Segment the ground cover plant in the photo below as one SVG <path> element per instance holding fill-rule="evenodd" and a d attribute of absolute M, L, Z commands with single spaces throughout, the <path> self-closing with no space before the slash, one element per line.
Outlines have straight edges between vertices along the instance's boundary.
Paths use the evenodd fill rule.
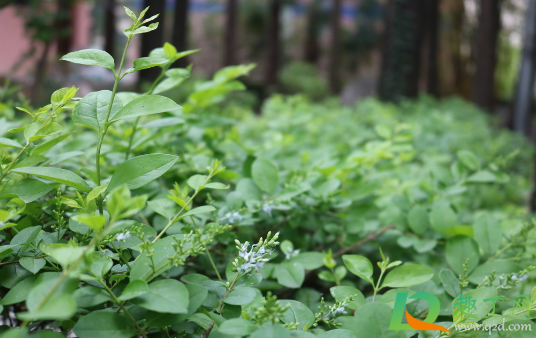
<path fill-rule="evenodd" d="M 529 186 L 531 149 L 521 137 L 494 128 L 492 120 L 477 109 L 457 99 L 440 102 L 426 98 L 396 106 L 370 99 L 350 109 L 331 101 L 319 103 L 304 96 L 275 96 L 267 101 L 259 118 L 245 104 L 228 104 L 228 95 L 246 88 L 237 78 L 246 75 L 255 65 L 230 66 L 217 72 L 211 80 L 192 84 L 184 102 L 175 102 L 164 94 L 188 80 L 191 69 L 172 68 L 173 62 L 195 51 L 180 52 L 168 43 L 134 62 L 131 68 L 100 50 L 83 50 L 64 55 L 61 62 L 104 67 L 115 75 L 114 87 L 77 97 L 77 88 L 61 88 L 52 95 L 50 104 L 42 108 L 18 107 L 27 117 L 5 113 L 1 119 L 0 156 L 0 303 L 3 323 L 1 337 L 202 337 L 480 337 L 533 337 L 536 302 L 534 262 L 536 231 L 524 208 Z M 157 66 L 162 73 L 146 93 L 119 92 L 120 81 L 126 74 Z M 427 318 L 451 331 L 396 329 L 403 319 L 395 304 L 400 296 L 409 315 L 422 321 Z M 127 31 L 126 52 L 132 37 L 158 28 L 155 23 L 126 9 L 133 22 Z M 502 323 L 528 325 L 532 330 L 506 332 L 460 329 L 457 324 L 480 323 L 486 326 Z M 438 301 L 436 314 L 425 300 L 410 297 L 426 291 Z M 473 299 L 473 304 L 460 310 L 460 299 Z M 520 295 L 527 295 L 521 307 L 513 301 Z"/>

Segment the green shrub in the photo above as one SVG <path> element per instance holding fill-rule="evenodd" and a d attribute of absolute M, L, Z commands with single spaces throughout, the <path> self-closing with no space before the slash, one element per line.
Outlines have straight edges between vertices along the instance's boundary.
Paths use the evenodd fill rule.
<path fill-rule="evenodd" d="M 507 301 L 534 289 L 534 224 L 526 220 L 525 197 L 530 188 L 532 150 L 525 140 L 507 131 L 497 130 L 490 118 L 472 106 L 459 100 L 436 101 L 425 97 L 396 106 L 368 99 L 351 109 L 332 101 L 317 104 L 302 96 L 275 96 L 267 101 L 259 118 L 243 104 L 229 106 L 228 96 L 246 88 L 236 79 L 249 73 L 253 66 L 226 67 L 209 80 L 195 83 L 180 105 L 162 95 L 188 79 L 189 69 L 170 68 L 176 60 L 194 51 L 179 53 L 168 43 L 124 72 L 106 52 L 91 50 L 68 53 L 63 60 L 110 69 L 117 80 L 112 91 L 97 91 L 78 99 L 75 88 L 62 88 L 52 95 L 50 105 L 37 109 L 18 108 L 29 115 L 25 118 L 4 115 L 0 121 L 8 129 L 0 139 L 0 305 L 5 324 L 8 313 L 16 313 L 0 337 L 62 337 L 73 333 L 81 338 L 106 337 L 326 337 L 411 337 L 418 332 L 396 330 L 402 320 L 404 305 L 410 315 L 422 321 L 427 316 L 461 337 L 455 325 L 472 322 L 533 324 L 534 290 L 528 300 L 529 311 Z M 161 67 L 162 75 L 145 94 L 116 91 L 123 74 L 149 67 Z M 124 32 L 128 38 L 157 28 L 126 10 L 135 23 Z M 409 297 L 423 291 L 438 301 L 438 310 Z M 476 308 L 458 309 L 461 296 L 476 300 Z M 503 332 L 503 337 L 532 337 L 530 331 Z M 469 337 L 489 336 L 487 331 L 470 331 Z M 484 302 L 501 296 L 504 301 Z"/>

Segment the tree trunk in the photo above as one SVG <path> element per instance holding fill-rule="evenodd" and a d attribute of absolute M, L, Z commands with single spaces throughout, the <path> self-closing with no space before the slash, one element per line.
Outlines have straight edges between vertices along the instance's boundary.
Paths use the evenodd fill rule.
<path fill-rule="evenodd" d="M 280 21 L 281 5 L 280 0 L 270 0 L 270 8 L 268 32 L 268 48 L 266 66 L 265 85 L 266 85 L 264 97 L 266 98 L 268 93 L 273 85 L 275 85 L 277 81 L 277 75 L 279 67 L 280 41 Z"/>
<path fill-rule="evenodd" d="M 306 33 L 305 44 L 304 60 L 309 63 L 313 64 L 317 63 L 319 56 L 318 33 L 318 29 L 317 27 L 318 23 L 319 9 L 319 5 L 318 0 L 313 0 L 313 1 L 309 8 L 307 15 Z"/>
<path fill-rule="evenodd" d="M 473 86 L 473 102 L 482 108 L 491 112 L 494 106 L 495 96 L 494 90 L 497 47 L 498 37 L 500 26 L 500 0 L 480 0 L 480 6 L 479 25 L 476 37 L 476 71 Z"/>
<path fill-rule="evenodd" d="M 329 83 L 331 91 L 335 94 L 339 93 L 340 89 L 340 77 L 339 70 L 340 62 L 341 40 L 340 36 L 341 32 L 340 22 L 341 4 L 341 0 L 332 0 L 332 9 L 330 21 L 331 37 L 331 42 L 329 58 Z"/>
<path fill-rule="evenodd" d="M 437 97 L 439 96 L 439 87 L 438 64 L 438 46 L 439 48 L 438 39 L 439 13 L 439 0 L 426 0 L 425 5 L 426 16 L 428 31 L 428 47 L 427 78 L 427 94 Z"/>
<path fill-rule="evenodd" d="M 386 29 L 384 41 L 380 79 L 379 95 L 381 100 L 397 102 L 405 97 L 416 97 L 418 93 L 420 70 L 420 60 L 423 25 L 423 0 L 390 0 L 386 12 Z"/>
<path fill-rule="evenodd" d="M 175 0 L 175 6 L 174 19 L 173 32 L 172 43 L 178 51 L 183 51 L 187 50 L 188 24 L 188 16 L 189 0 Z M 185 67 L 189 64 L 186 57 L 178 60 L 177 62 L 180 67 Z"/>
<path fill-rule="evenodd" d="M 107 52 L 115 58 L 116 34 L 116 18 L 115 14 L 116 2 L 115 0 L 104 0 L 105 22 L 105 44 L 104 48 L 106 52 Z"/>
<path fill-rule="evenodd" d="M 147 33 L 141 34 L 141 50 L 140 57 L 147 57 L 151 51 L 156 48 L 162 47 L 164 42 L 163 39 L 165 11 L 165 0 L 144 0 L 143 8 L 150 6 L 144 18 L 148 18 L 156 14 L 160 14 L 158 18 L 153 22 L 159 22 L 159 29 Z M 140 80 L 148 81 L 152 82 L 157 78 L 160 72 L 159 66 L 140 71 Z"/>
<path fill-rule="evenodd" d="M 72 33 L 72 13 L 71 13 L 73 2 L 72 0 L 59 0 L 57 10 L 57 18 L 55 26 L 56 28 L 57 47 L 57 51 L 59 55 L 65 55 L 71 51 Z"/>
<path fill-rule="evenodd" d="M 516 91 L 514 106 L 514 130 L 528 136 L 529 134 L 531 104 L 534 85 L 536 49 L 536 1 L 530 1 L 528 7 L 525 20 L 522 57 Z"/>
<path fill-rule="evenodd" d="M 228 0 L 227 4 L 226 19 L 226 28 L 224 38 L 224 55 L 223 66 L 227 66 L 235 64 L 236 36 L 237 23 L 238 9 L 238 0 Z"/>

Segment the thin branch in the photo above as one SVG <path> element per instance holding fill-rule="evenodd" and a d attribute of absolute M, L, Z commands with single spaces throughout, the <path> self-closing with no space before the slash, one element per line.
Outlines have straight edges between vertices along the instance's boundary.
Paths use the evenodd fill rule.
<path fill-rule="evenodd" d="M 384 228 L 383 228 L 376 232 L 369 234 L 367 237 L 352 245 L 350 247 L 344 248 L 333 254 L 333 257 L 337 257 L 342 255 L 353 250 L 367 242 L 368 242 L 377 238 L 376 237 L 382 234 L 391 229 L 395 229 L 395 225 L 390 225 Z"/>

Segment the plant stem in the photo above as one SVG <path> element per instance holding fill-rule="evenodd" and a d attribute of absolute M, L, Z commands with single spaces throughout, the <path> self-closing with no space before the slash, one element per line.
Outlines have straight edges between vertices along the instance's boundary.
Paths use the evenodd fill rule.
<path fill-rule="evenodd" d="M 100 158 L 101 147 L 108 128 L 108 123 L 110 116 L 114 100 L 119 83 L 121 79 L 121 73 L 126 56 L 126 53 L 131 40 L 131 36 L 128 37 L 123 53 L 118 71 L 115 75 L 115 79 L 111 97 L 105 119 L 103 128 L 100 132 L 96 153 L 96 166 L 97 186 L 101 186 Z M 99 208 L 99 213 L 103 216 L 103 198 L 100 197 L 96 200 Z"/>
<path fill-rule="evenodd" d="M 176 220 L 184 210 L 193 200 L 200 190 L 198 188 L 185 204 L 179 211 L 168 223 L 165 227 L 156 237 L 153 241 L 152 243 L 155 243 L 158 239 L 162 237 L 162 236 L 167 230 Z M 210 181 L 211 175 L 207 175 L 207 177 L 201 186 L 202 186 L 208 182 L 209 179 Z"/>
<path fill-rule="evenodd" d="M 385 271 L 386 270 L 382 268 L 377 284 L 374 288 L 374 292 L 372 302 L 374 302 L 378 291 L 381 289 L 380 286 L 381 280 L 383 275 Z"/>
<path fill-rule="evenodd" d="M 227 290 L 225 295 L 222 299 L 220 304 L 217 310 L 216 310 L 218 313 L 221 312 L 222 308 L 223 308 L 224 304 L 223 300 L 227 297 L 232 290 L 234 286 L 234 285 L 240 276 L 240 272 L 239 274 L 238 272 L 233 281 Z M 210 326 L 203 334 L 203 338 L 208 338 L 214 326 L 215 322 L 213 321 Z"/>
<path fill-rule="evenodd" d="M 143 328 L 139 326 L 139 325 L 127 309 L 124 307 L 123 302 L 121 302 L 103 280 L 93 273 L 93 277 L 94 275 L 104 287 L 105 289 L 110 295 L 113 299 L 130 319 L 136 327 L 139 333 L 145 338 L 147 338 L 147 336 Z"/>
<path fill-rule="evenodd" d="M 205 250 L 213 268 L 216 273 L 219 280 L 221 282 L 223 281 L 221 276 L 220 275 L 218 270 L 213 260 L 209 251 L 208 252 L 208 248 L 205 249 Z"/>

